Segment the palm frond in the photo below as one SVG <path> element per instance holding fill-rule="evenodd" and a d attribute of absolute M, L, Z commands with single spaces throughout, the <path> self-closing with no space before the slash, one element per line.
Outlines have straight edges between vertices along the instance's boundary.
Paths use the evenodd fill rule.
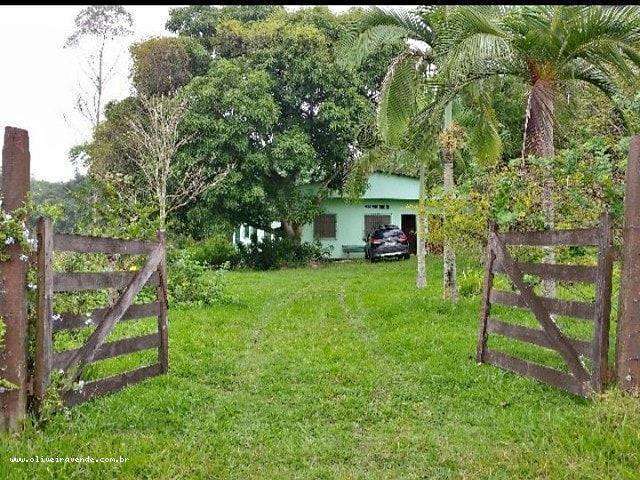
<path fill-rule="evenodd" d="M 382 138 L 387 144 L 397 147 L 401 145 L 407 134 L 407 128 L 417 111 L 418 77 L 416 56 L 410 52 L 404 52 L 393 61 L 388 70 L 382 83 L 380 100 L 377 113 L 377 126 Z"/>
<path fill-rule="evenodd" d="M 390 9 L 385 9 L 378 7 L 373 7 L 367 11 L 361 19 L 352 23 L 338 44 L 336 56 L 340 65 L 346 68 L 357 68 L 369 56 L 377 51 L 383 46 L 407 39 L 412 39 L 430 44 L 433 37 L 433 31 L 416 12 L 400 8 Z"/>

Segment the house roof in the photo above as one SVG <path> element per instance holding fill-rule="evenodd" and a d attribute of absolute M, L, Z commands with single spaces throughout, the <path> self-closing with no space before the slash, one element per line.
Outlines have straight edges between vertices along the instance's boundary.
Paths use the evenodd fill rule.
<path fill-rule="evenodd" d="M 392 199 L 417 201 L 419 197 L 419 179 L 401 174 L 395 174 L 379 172 L 374 172 L 369 176 L 367 189 L 361 197 L 363 199 Z M 340 198 L 340 194 L 337 193 L 330 195 L 330 198 Z"/>

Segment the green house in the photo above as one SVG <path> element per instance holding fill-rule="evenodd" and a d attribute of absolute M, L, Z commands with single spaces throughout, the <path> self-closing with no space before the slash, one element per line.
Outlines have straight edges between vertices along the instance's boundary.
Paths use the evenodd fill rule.
<path fill-rule="evenodd" d="M 302 240 L 310 242 L 318 240 L 329 249 L 331 258 L 354 258 L 364 256 L 364 237 L 380 224 L 396 224 L 408 235 L 416 230 L 416 215 L 419 192 L 419 182 L 416 178 L 394 174 L 380 173 L 373 173 L 369 178 L 367 191 L 357 200 L 347 200 L 334 193 L 322 202 L 323 214 L 317 217 L 314 222 L 303 227 Z"/>

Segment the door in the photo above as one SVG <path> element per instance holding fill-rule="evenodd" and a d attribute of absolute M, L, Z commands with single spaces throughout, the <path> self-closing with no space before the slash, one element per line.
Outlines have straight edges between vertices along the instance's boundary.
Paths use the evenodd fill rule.
<path fill-rule="evenodd" d="M 409 245 L 409 249 L 411 254 L 416 254 L 417 246 L 417 231 L 416 214 L 402 214 L 401 217 L 401 229 L 405 234 L 408 238 Z"/>

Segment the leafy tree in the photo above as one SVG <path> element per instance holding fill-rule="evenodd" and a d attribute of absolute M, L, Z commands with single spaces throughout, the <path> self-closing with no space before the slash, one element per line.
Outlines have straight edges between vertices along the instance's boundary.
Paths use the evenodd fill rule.
<path fill-rule="evenodd" d="M 558 100 L 567 87 L 576 83 L 592 85 L 607 96 L 612 97 L 618 92 L 617 83 L 623 78 L 637 78 L 634 68 L 640 66 L 640 12 L 633 6 L 613 8 L 594 6 L 527 6 L 508 8 L 502 7 L 463 6 L 452 9 L 447 18 L 449 28 L 443 35 L 446 53 L 443 59 L 443 84 L 452 93 L 466 84 L 490 77 L 507 76 L 518 78 L 528 87 L 522 147 L 522 157 L 550 158 L 555 154 L 554 139 L 554 118 Z M 545 179 L 542 194 L 546 228 L 553 228 L 555 221 L 555 211 L 552 197 L 553 177 L 550 172 Z M 544 287 L 546 295 L 553 295 L 556 287 L 552 281 L 546 281 Z M 546 260 L 553 263 L 554 255 L 550 248 Z"/>
<path fill-rule="evenodd" d="M 181 37 L 161 37 L 146 40 L 132 45 L 130 49 L 132 60 L 131 78 L 136 91 L 141 95 L 169 94 L 188 83 L 195 76 L 206 74 L 210 61 L 210 57 L 206 50 L 194 39 Z"/>
<path fill-rule="evenodd" d="M 345 27 L 326 9 L 314 9 L 304 15 L 276 12 L 265 20 L 244 23 L 235 19 L 227 19 L 217 24 L 211 43 L 218 56 L 208 75 L 193 80 L 184 90 L 195 98 L 190 133 L 200 132 L 185 150 L 185 158 L 193 151 L 217 161 L 232 161 L 235 167 L 220 189 L 220 195 L 212 194 L 203 197 L 207 209 L 213 211 L 225 210 L 238 221 L 269 229 L 271 221 L 280 220 L 284 234 L 299 239 L 302 226 L 317 214 L 322 200 L 329 190 L 341 190 L 353 159 L 355 138 L 362 120 L 372 114 L 372 106 L 364 86 L 355 75 L 339 67 L 335 61 L 333 38 Z"/>
<path fill-rule="evenodd" d="M 186 7 L 174 8 L 170 10 L 170 17 L 166 24 L 167 29 L 182 36 L 190 37 L 196 39 L 209 51 L 213 50 L 213 38 L 217 33 L 217 28 L 220 22 L 226 19 L 232 19 L 242 22 L 247 22 L 264 20 L 273 12 L 283 10 L 282 6 L 260 5 L 233 5 L 220 7 L 209 5 L 192 5 Z"/>

